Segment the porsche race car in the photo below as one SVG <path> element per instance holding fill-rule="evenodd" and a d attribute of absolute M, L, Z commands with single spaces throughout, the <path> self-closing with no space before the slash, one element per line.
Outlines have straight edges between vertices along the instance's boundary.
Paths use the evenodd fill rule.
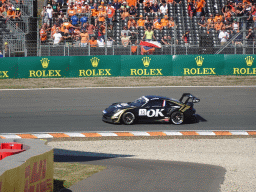
<path fill-rule="evenodd" d="M 184 93 L 179 100 L 174 99 L 161 96 L 147 95 L 149 96 L 143 96 L 137 99 L 133 102 L 123 103 L 122 102 L 114 103 L 107 108 L 102 112 L 103 114 L 102 120 L 106 122 L 115 123 L 123 123 L 127 125 L 130 125 L 136 122 L 143 121 L 148 122 L 159 121 L 170 122 L 177 125 L 181 124 L 187 119 L 194 117 L 196 111 L 193 106 L 195 102 L 196 103 L 200 102 L 200 99 L 196 98 L 196 97 L 189 93 Z"/>

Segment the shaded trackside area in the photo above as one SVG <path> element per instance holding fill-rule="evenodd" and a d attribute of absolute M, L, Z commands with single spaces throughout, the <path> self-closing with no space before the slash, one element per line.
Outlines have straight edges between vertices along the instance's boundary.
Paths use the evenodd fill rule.
<path fill-rule="evenodd" d="M 190 163 L 173 161 L 165 161 L 151 160 L 135 159 L 128 155 L 97 153 L 65 150 L 59 149 L 55 149 L 54 154 L 54 162 L 77 162 L 85 164 L 102 165 L 107 167 L 107 169 L 95 174 L 88 178 L 79 182 L 67 189 L 60 190 L 62 191 L 70 192 L 91 191 L 113 191 L 117 192 L 126 191 L 177 191 L 190 192 L 188 191 L 215 192 L 220 191 L 220 185 L 223 183 L 226 170 L 222 167 L 203 164 Z"/>

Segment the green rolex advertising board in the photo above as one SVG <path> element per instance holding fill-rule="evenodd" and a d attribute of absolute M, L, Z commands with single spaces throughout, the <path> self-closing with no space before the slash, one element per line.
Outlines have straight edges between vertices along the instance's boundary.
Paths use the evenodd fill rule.
<path fill-rule="evenodd" d="M 121 56 L 73 56 L 75 57 L 70 57 L 70 66 L 71 64 L 70 73 L 70 77 L 97 77 L 116 76 L 120 76 L 120 66 L 121 68 L 120 62 L 120 58 Z"/>
<path fill-rule="evenodd" d="M 256 65 L 254 62 L 254 55 L 224 55 L 226 67 L 227 73 L 227 75 L 256 75 Z"/>
<path fill-rule="evenodd" d="M 256 75 L 256 65 L 254 62 L 254 55 L 144 55 L 134 56 L 121 55 L 117 56 L 70 56 L 32 57 L 25 57 L 3 58 L 0 59 L 0 79 L 17 78 L 55 78 L 78 77 L 100 77 L 123 76 L 192 76 L 215 75 Z"/>
<path fill-rule="evenodd" d="M 168 76 L 172 75 L 172 56 L 168 55 L 164 56 L 156 56 L 148 55 L 142 56 L 144 55 L 140 56 L 122 56 L 121 59 L 121 72 L 122 76 Z"/>
<path fill-rule="evenodd" d="M 1 58 L 0 61 L 4 61 L 5 62 L 0 62 L 0 79 L 6 79 L 13 78 L 17 78 L 18 74 L 19 67 L 18 66 L 18 58 Z"/>
<path fill-rule="evenodd" d="M 18 77 L 21 78 L 60 78 L 69 77 L 69 57 L 64 57 L 66 56 L 60 57 L 55 57 L 51 56 L 53 57 L 28 57 L 30 58 L 23 57 L 19 58 L 19 73 Z"/>
<path fill-rule="evenodd" d="M 173 61 L 173 76 L 193 76 L 214 75 L 224 75 L 223 70 L 225 67 L 224 59 L 224 55 L 178 55 L 174 55 L 172 59 Z"/>

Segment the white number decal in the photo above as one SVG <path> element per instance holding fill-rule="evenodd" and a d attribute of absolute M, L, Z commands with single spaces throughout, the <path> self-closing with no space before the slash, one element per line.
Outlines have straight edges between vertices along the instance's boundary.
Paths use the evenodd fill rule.
<path fill-rule="evenodd" d="M 147 113 L 146 109 L 139 109 L 139 116 L 146 116 L 146 111 Z"/>

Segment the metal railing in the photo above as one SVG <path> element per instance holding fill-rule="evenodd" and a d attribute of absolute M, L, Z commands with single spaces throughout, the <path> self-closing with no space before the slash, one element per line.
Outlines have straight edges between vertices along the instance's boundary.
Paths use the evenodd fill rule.
<path fill-rule="evenodd" d="M 4 44 L 3 55 L 4 57 L 8 57 L 25 56 L 26 58 L 27 54 L 27 51 L 25 47 L 25 35 L 23 34 L 19 34 L 21 35 L 12 36 L 8 35 L 4 35 L 3 40 Z"/>
<path fill-rule="evenodd" d="M 114 45 L 111 47 L 89 47 L 91 46 L 83 47 L 79 47 L 60 45 L 41 45 L 39 48 L 39 56 L 79 56 L 102 55 L 152 55 L 179 55 L 202 54 L 213 54 L 223 46 L 207 47 L 202 48 L 197 45 L 190 45 L 186 46 L 180 45 L 176 45 L 165 45 L 160 48 L 155 48 L 155 50 L 151 52 L 145 52 L 141 50 L 141 46 L 139 45 L 136 46 L 136 50 L 134 49 L 134 45 L 130 45 L 126 47 L 119 45 Z M 243 45 L 239 46 L 235 44 L 232 44 L 226 47 L 222 50 L 222 54 L 244 54 L 244 48 L 245 50 L 245 54 L 254 54 L 256 50 L 255 42 L 251 45 Z"/>
<path fill-rule="evenodd" d="M 10 0 L 10 2 L 15 6 L 13 7 L 20 8 L 22 16 L 28 17 L 32 17 L 33 15 L 33 11 L 34 7 L 33 6 L 33 1 L 35 0 L 24 0 L 23 3 L 23 4 L 16 3 L 16 1 L 14 0 Z"/>

